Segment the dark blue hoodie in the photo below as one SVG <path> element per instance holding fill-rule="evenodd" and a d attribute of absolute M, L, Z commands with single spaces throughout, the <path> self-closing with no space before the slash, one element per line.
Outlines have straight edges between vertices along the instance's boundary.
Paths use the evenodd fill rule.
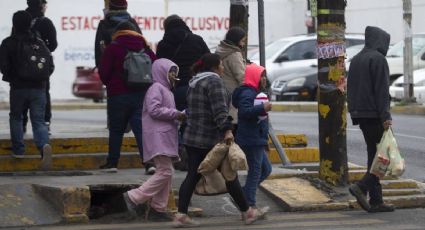
<path fill-rule="evenodd" d="M 266 113 L 263 104 L 255 105 L 254 107 L 254 101 L 259 91 L 261 75 L 264 71 L 264 67 L 255 64 L 251 64 L 246 66 L 244 81 L 243 85 L 235 89 L 235 90 L 232 96 L 232 103 L 234 107 L 238 109 L 238 127 L 235 140 L 238 145 L 243 146 L 264 146 L 268 144 L 268 119 L 263 120 L 259 120 L 258 117 Z"/>

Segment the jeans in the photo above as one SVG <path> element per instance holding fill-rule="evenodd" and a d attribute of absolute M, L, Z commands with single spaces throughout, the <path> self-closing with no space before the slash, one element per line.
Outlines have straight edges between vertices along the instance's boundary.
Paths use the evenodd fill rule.
<path fill-rule="evenodd" d="M 249 168 L 247 177 L 245 185 L 243 188 L 244 193 L 247 199 L 249 206 L 256 206 L 256 194 L 258 186 L 262 182 L 269 176 L 272 170 L 271 164 L 265 152 L 265 146 L 240 146 L 244 152 L 246 156 Z"/>
<path fill-rule="evenodd" d="M 362 119 L 360 122 L 360 128 L 363 134 L 367 147 L 368 158 L 367 162 L 368 170 L 367 172 L 357 184 L 364 193 L 369 193 L 370 200 L 369 201 L 370 205 L 375 205 L 383 203 L 382 194 L 382 188 L 380 183 L 380 179 L 376 176 L 369 173 L 371 166 L 377 150 L 376 146 L 380 141 L 382 137 L 384 130 L 382 122 L 378 119 Z"/>
<path fill-rule="evenodd" d="M 41 152 L 43 146 L 49 142 L 48 130 L 44 120 L 45 113 L 46 99 L 45 88 L 40 89 L 10 89 L 10 112 L 9 117 L 11 138 L 12 142 L 12 149 L 15 155 L 20 155 L 24 154 L 25 150 L 23 135 L 23 113 L 26 108 L 29 108 L 30 112 L 30 119 L 32 124 L 34 143 Z"/>
<path fill-rule="evenodd" d="M 189 146 L 185 146 L 187 151 L 188 157 L 188 169 L 186 177 L 182 183 L 180 187 L 179 191 L 178 212 L 188 214 L 188 207 L 193 193 L 197 184 L 201 177 L 201 174 L 197 171 L 200 164 L 204 159 L 210 150 L 211 149 L 201 149 Z M 237 176 L 233 181 L 226 181 L 226 186 L 229 193 L 237 205 L 240 211 L 244 212 L 248 210 L 249 208 L 242 190 L 241 186 Z"/>
<path fill-rule="evenodd" d="M 121 95 L 117 95 L 108 97 L 107 102 L 107 111 L 109 122 L 109 148 L 107 160 L 109 164 L 117 165 L 120 157 L 120 154 L 123 138 L 127 124 L 130 123 L 133 132 L 139 149 L 140 156 L 143 160 L 142 132 L 142 124 L 141 117 L 144 97 L 145 93 L 143 92 L 138 92 L 136 93 L 130 93 Z"/>
<path fill-rule="evenodd" d="M 49 89 L 50 91 L 50 85 L 49 81 L 47 81 L 46 88 L 46 100 L 45 113 L 44 118 L 45 122 L 51 123 L 51 119 L 52 115 L 51 110 L 51 101 L 50 94 Z M 23 114 L 23 127 L 26 127 L 28 122 L 28 112 L 29 108 L 25 108 Z"/>

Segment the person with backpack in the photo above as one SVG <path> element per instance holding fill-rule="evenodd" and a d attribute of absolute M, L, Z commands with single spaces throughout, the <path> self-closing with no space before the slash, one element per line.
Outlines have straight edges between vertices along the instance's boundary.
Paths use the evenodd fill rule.
<path fill-rule="evenodd" d="M 110 172 L 116 172 L 120 155 L 121 147 L 124 134 L 126 127 L 129 122 L 136 139 L 141 157 L 143 160 L 142 133 L 142 122 L 138 119 L 134 119 L 135 116 L 141 116 L 145 94 L 150 85 L 151 81 L 147 81 L 143 84 L 146 74 L 150 74 L 151 68 L 151 64 L 156 58 L 154 52 L 149 48 L 145 39 L 130 22 L 123 22 L 118 25 L 117 31 L 112 35 L 112 43 L 106 47 L 101 60 L 99 72 L 101 80 L 106 87 L 107 91 L 107 114 L 109 118 L 109 146 L 107 162 L 99 167 Z M 143 78 L 136 81 L 129 81 L 134 78 L 133 73 Z M 146 164 L 144 169 L 148 170 Z"/>
<path fill-rule="evenodd" d="M 25 148 L 23 136 L 23 113 L 26 108 L 29 108 L 31 114 L 30 118 L 32 125 L 34 141 L 36 146 L 40 152 L 42 159 L 40 166 L 41 169 L 45 170 L 51 167 L 51 158 L 52 150 L 49 144 L 49 139 L 48 130 L 44 120 L 46 103 L 46 87 L 50 76 L 54 69 L 53 59 L 49 50 L 43 41 L 30 31 L 31 21 L 31 15 L 25 11 L 17 11 L 12 17 L 14 33 L 2 41 L 0 48 L 0 70 L 3 75 L 2 80 L 10 83 L 10 111 L 9 118 L 13 157 L 16 158 L 24 158 Z"/>
<path fill-rule="evenodd" d="M 163 21 L 164 32 L 163 39 L 158 43 L 156 55 L 160 58 L 166 58 L 176 63 L 179 67 L 179 77 L 180 81 L 178 81 L 174 90 L 174 95 L 176 107 L 180 112 L 187 108 L 186 96 L 189 82 L 192 77 L 191 71 L 191 67 L 201 56 L 211 52 L 202 37 L 193 33 L 182 19 L 177 15 L 170 15 Z M 176 164 L 175 167 L 180 170 L 185 171 L 187 170 L 187 156 L 185 149 L 181 143 L 182 135 L 184 131 L 185 125 L 183 122 L 179 130 L 179 153 L 182 161 Z"/>
<path fill-rule="evenodd" d="M 50 52 L 54 52 L 58 45 L 57 40 L 57 35 L 55 26 L 49 18 L 45 16 L 45 14 L 47 7 L 47 0 L 27 0 L 28 7 L 25 11 L 29 13 L 32 17 L 31 26 L 31 30 L 38 35 L 48 48 Z M 51 109 L 50 87 L 50 83 L 51 82 L 47 81 L 46 90 L 46 106 L 45 117 L 44 119 L 48 129 L 50 135 L 50 130 L 52 114 Z M 24 113 L 24 118 L 23 122 L 24 134 L 26 131 L 26 127 L 28 120 L 28 108 Z"/>
<path fill-rule="evenodd" d="M 139 187 L 131 190 L 123 194 L 128 209 L 134 217 L 136 214 L 136 205 L 142 204 L 150 200 L 147 216 L 147 220 L 158 221 L 172 221 L 171 217 L 166 211 L 170 193 L 173 174 L 173 162 L 179 161 L 177 137 L 177 122 L 185 119 L 185 113 L 177 110 L 175 106 L 174 97 L 171 90 L 174 86 L 177 79 L 178 69 L 177 65 L 168 59 L 158 59 L 153 63 L 152 72 L 154 84 L 148 90 L 146 94 L 143 107 L 142 120 L 144 128 L 143 130 L 144 152 L 144 161 L 153 161 L 157 169 L 154 175 Z"/>
<path fill-rule="evenodd" d="M 101 20 L 98 25 L 95 38 L 95 61 L 96 67 L 99 67 L 101 60 L 102 55 L 105 49 L 112 41 L 112 36 L 117 29 L 118 25 L 123 22 L 130 22 L 138 33 L 142 34 L 142 33 L 137 23 L 131 16 L 127 11 L 128 4 L 126 0 L 109 0 L 108 8 L 104 12 L 104 19 Z"/>

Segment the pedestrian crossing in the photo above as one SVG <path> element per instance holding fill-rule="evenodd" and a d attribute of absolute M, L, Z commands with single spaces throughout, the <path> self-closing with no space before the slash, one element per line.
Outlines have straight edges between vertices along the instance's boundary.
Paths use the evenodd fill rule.
<path fill-rule="evenodd" d="M 219 217 L 207 218 L 209 217 L 195 218 L 202 224 L 195 229 L 205 230 L 231 230 L 242 229 L 246 230 L 251 229 L 268 229 L 313 230 L 321 229 L 326 230 L 399 230 L 423 230 L 424 226 L 412 223 L 397 223 L 397 221 L 387 220 L 384 215 L 375 215 L 360 211 L 354 211 L 350 212 L 332 212 L 310 213 L 275 213 L 269 214 L 266 220 L 261 220 L 251 225 L 246 225 L 240 220 L 240 216 L 236 215 L 224 217 Z M 156 229 L 174 229 L 171 223 L 167 222 L 143 222 L 143 220 L 136 220 L 131 222 L 107 224 L 95 224 L 64 226 L 50 226 L 33 228 L 39 230 L 95 230 L 123 230 Z"/>

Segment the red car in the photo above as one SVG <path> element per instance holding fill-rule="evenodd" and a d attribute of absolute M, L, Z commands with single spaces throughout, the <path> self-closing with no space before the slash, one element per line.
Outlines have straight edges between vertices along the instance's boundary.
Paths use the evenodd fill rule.
<path fill-rule="evenodd" d="M 76 69 L 76 78 L 73 83 L 72 90 L 73 95 L 77 97 L 81 97 L 86 98 L 93 99 L 94 102 L 102 102 L 106 97 L 106 88 L 102 83 L 99 76 L 97 68 L 78 66 Z"/>

